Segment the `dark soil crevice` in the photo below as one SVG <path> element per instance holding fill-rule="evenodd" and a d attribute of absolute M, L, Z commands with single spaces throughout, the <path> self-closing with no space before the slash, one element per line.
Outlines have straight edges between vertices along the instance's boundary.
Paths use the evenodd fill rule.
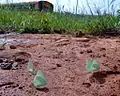
<path fill-rule="evenodd" d="M 1 87 L 14 84 L 14 82 L 5 82 L 7 83 L 0 84 L 0 88 Z"/>
<path fill-rule="evenodd" d="M 98 82 L 100 83 L 98 84 L 102 84 L 106 82 L 105 79 L 107 76 L 112 75 L 120 75 L 120 72 L 118 71 L 113 72 L 115 71 L 102 71 L 100 72 L 94 72 L 90 78 L 90 82 L 92 83 L 97 81 Z"/>
<path fill-rule="evenodd" d="M 49 89 L 46 87 L 42 88 L 35 88 L 39 91 L 41 91 L 46 93 L 49 92 Z"/>

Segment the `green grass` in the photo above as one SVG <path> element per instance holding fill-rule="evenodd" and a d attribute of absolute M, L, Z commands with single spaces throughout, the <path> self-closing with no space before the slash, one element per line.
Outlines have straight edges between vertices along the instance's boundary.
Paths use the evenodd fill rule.
<path fill-rule="evenodd" d="M 54 30 L 62 30 L 62 32 L 57 32 L 60 33 L 71 33 L 77 31 L 82 31 L 86 33 L 94 34 L 99 35 L 103 34 L 107 29 L 113 28 L 119 28 L 120 26 L 120 20 L 119 16 L 107 15 L 89 16 L 91 15 L 77 15 L 61 13 L 57 13 L 53 12 L 54 13 L 48 13 L 36 11 L 18 11 L 6 9 L 4 10 L 0 10 L 0 29 L 4 30 L 9 29 L 13 29 L 18 32 L 34 31 L 38 33 L 54 33 Z"/>

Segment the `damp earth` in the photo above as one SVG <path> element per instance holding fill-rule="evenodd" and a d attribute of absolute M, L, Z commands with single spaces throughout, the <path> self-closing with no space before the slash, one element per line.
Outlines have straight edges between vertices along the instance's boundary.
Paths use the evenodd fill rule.
<path fill-rule="evenodd" d="M 0 96 L 120 96 L 120 39 L 119 37 L 115 37 L 105 38 L 84 36 L 82 37 L 73 37 L 68 35 L 48 34 L 44 34 L 40 35 L 36 34 L 23 34 L 19 35 L 15 34 L 17 35 L 0 35 L 0 71 Z M 32 59 L 32 61 L 36 70 L 39 70 L 43 72 L 48 81 L 47 85 L 40 88 L 36 88 L 33 86 L 33 82 L 34 76 L 30 73 L 28 72 L 27 68 L 27 64 L 29 59 Z M 100 64 L 100 70 L 93 72 L 88 72 L 87 73 L 85 61 L 92 59 L 97 60 Z"/>

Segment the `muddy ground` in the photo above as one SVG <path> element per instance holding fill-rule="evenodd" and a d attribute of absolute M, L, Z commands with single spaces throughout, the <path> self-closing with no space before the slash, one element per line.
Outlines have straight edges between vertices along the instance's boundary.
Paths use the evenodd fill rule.
<path fill-rule="evenodd" d="M 6 46 L 0 49 L 0 68 L 1 66 L 0 73 L 0 96 L 120 96 L 120 37 L 103 38 L 95 37 L 84 37 L 76 38 L 71 36 L 65 35 L 51 34 L 53 35 L 37 35 L 27 34 L 24 34 L 20 35 L 0 35 L 0 42 L 3 42 L 5 38 Z M 34 64 L 36 70 L 39 70 L 43 72 L 48 81 L 48 85 L 45 86 L 37 89 L 33 86 L 33 82 L 34 76 L 29 71 L 28 73 L 27 67 L 28 59 L 31 58 Z M 98 61 L 99 62 L 101 67 L 99 71 L 91 72 L 87 73 L 85 61 L 90 59 L 94 59 Z M 13 66 L 9 64 L 14 64 L 14 66 Z M 2 44 L 0 45 L 3 47 Z"/>

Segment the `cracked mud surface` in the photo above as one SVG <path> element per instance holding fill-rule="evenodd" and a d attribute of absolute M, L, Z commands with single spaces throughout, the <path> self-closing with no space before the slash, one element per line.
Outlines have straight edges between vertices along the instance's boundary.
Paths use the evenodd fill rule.
<path fill-rule="evenodd" d="M 0 68 L 0 96 L 120 96 L 120 37 L 104 38 L 93 37 L 91 38 L 82 37 L 80 38 L 76 38 L 69 36 L 53 34 L 51 35 L 37 35 L 26 34 L 22 35 L 13 35 L 7 36 L 7 40 L 10 42 L 5 46 L 5 50 L 0 50 L 0 65 L 4 63 L 4 64 L 8 63 L 12 64 L 16 61 L 17 69 L 13 70 L 12 67 L 6 70 Z M 37 70 L 41 70 L 45 75 L 48 81 L 48 85 L 45 86 L 37 89 L 32 84 L 34 77 L 31 73 L 28 72 L 27 67 L 27 63 L 29 58 L 32 58 L 32 60 L 36 69 Z M 89 59 L 94 59 L 98 61 L 101 65 L 101 69 L 100 70 L 95 72 L 88 73 L 87 74 L 85 62 Z M 1 35 L 0 39 L 1 41 L 4 37 L 5 36 Z"/>

